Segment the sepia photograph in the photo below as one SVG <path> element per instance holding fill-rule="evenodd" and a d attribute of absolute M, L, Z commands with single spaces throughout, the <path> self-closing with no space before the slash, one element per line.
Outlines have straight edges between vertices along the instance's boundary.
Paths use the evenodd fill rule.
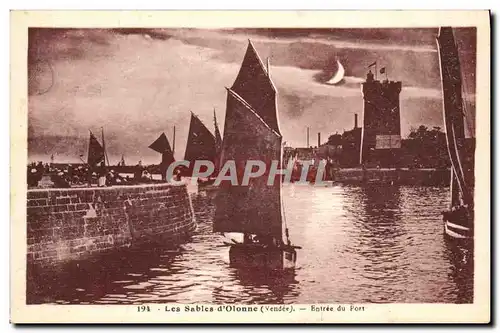
<path fill-rule="evenodd" d="M 26 306 L 46 305 L 62 310 L 71 306 L 119 306 L 135 315 L 161 315 L 165 322 L 177 313 L 203 313 L 208 323 L 212 312 L 225 317 L 278 312 L 318 315 L 355 316 L 383 314 L 377 304 L 476 306 L 484 286 L 478 318 L 489 318 L 489 258 L 489 179 L 479 187 L 476 179 L 489 176 L 489 75 L 478 74 L 480 66 L 489 66 L 489 12 L 477 12 L 471 25 L 457 19 L 428 21 L 421 26 L 395 24 L 347 26 L 339 24 L 259 26 L 228 24 L 202 27 L 143 24 L 93 26 L 48 24 L 28 25 L 23 58 L 26 81 L 22 141 L 25 152 L 13 169 L 24 188 L 15 188 L 20 207 L 11 246 L 16 251 L 17 267 L 24 272 L 20 298 Z M 49 320 L 66 322 L 63 317 Z"/>

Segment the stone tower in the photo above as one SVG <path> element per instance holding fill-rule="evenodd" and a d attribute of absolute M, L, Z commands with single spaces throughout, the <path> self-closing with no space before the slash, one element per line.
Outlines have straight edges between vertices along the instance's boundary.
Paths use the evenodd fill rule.
<path fill-rule="evenodd" d="M 400 106 L 399 96 L 401 91 L 402 85 L 401 81 L 376 80 L 373 73 L 369 70 L 366 80 L 363 84 L 364 110 L 361 151 L 360 156 L 360 160 L 361 164 L 367 167 L 397 167 L 401 145 Z"/>

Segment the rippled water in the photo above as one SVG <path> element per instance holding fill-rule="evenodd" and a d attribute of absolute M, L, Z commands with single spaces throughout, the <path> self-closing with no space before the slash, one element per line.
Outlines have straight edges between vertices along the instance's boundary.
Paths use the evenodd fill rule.
<path fill-rule="evenodd" d="M 228 248 L 222 246 L 223 236 L 211 233 L 214 208 L 210 195 L 199 194 L 194 196 L 193 203 L 198 223 L 198 229 L 191 241 L 174 250 L 128 251 L 69 268 L 56 278 L 36 282 L 37 287 L 28 292 L 28 303 L 76 303 L 91 304 L 164 302 L 197 303 L 308 303 L 414 302 L 471 303 L 473 296 L 473 282 L 472 265 L 461 252 L 444 241 L 440 212 L 447 207 L 449 189 L 425 187 L 349 187 L 345 186 L 323 187 L 291 185 L 284 186 L 283 194 L 286 216 L 292 242 L 303 247 L 298 252 L 297 268 L 293 274 L 268 276 L 264 273 L 239 271 L 229 267 Z"/>

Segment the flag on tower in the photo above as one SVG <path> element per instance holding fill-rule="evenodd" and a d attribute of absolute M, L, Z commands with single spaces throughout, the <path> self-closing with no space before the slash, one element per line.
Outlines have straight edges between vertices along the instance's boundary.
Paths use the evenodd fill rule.
<path fill-rule="evenodd" d="M 374 62 L 367 67 L 370 68 L 376 65 L 378 63 L 376 61 Z"/>

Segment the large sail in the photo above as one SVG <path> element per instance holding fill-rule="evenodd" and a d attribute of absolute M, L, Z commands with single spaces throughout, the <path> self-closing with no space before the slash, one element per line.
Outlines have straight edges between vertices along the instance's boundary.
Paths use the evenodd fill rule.
<path fill-rule="evenodd" d="M 462 162 L 465 156 L 465 151 L 464 110 L 462 96 L 462 86 L 461 73 L 458 50 L 451 27 L 442 27 L 439 31 L 437 41 L 439 52 L 440 66 L 442 82 L 444 122 L 448 149 L 452 170 L 451 189 L 452 187 L 452 204 L 457 201 L 456 196 L 453 192 L 459 189 L 463 203 L 469 205 L 473 204 L 472 197 L 463 169 Z"/>
<path fill-rule="evenodd" d="M 160 166 L 164 168 L 165 169 L 174 161 L 175 161 L 171 147 L 165 133 L 163 133 L 148 147 L 151 149 L 161 154 L 162 154 L 162 160 Z"/>
<path fill-rule="evenodd" d="M 268 185 L 268 173 L 266 172 L 262 177 L 251 178 L 247 186 L 240 185 L 236 186 L 229 181 L 224 181 L 220 184 L 216 202 L 216 213 L 214 227 L 214 232 L 240 232 L 274 236 L 278 239 L 282 239 L 281 193 L 281 177 L 276 177 L 273 185 Z M 248 160 L 259 160 L 266 164 L 267 171 L 273 161 L 281 161 L 281 147 L 282 137 L 267 124 L 263 120 L 251 106 L 232 90 L 228 88 L 227 107 L 221 161 L 222 166 L 228 161 L 235 161 L 238 174 L 238 184 L 241 184 L 243 171 Z"/>
<path fill-rule="evenodd" d="M 204 160 L 215 161 L 216 155 L 216 144 L 214 136 L 201 121 L 198 117 L 191 113 L 191 118 L 189 131 L 187 145 L 184 159 L 191 162 L 191 168 L 193 165 L 195 160 Z"/>

